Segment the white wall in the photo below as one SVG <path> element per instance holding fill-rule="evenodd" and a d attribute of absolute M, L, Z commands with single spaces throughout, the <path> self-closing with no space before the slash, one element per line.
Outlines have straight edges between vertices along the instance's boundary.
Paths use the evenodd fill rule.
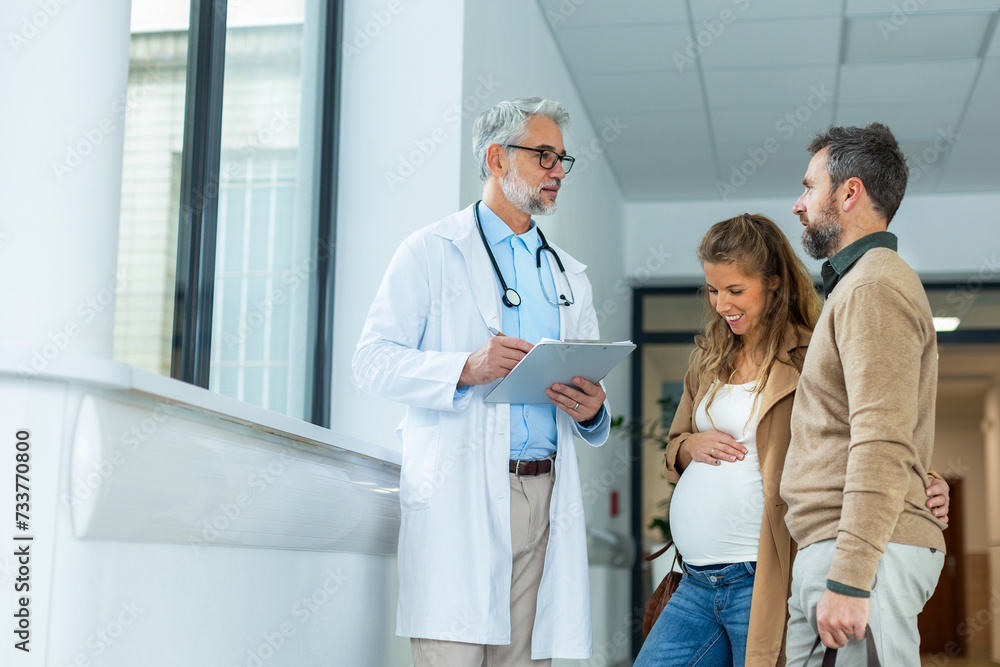
<path fill-rule="evenodd" d="M 995 281 L 998 277 L 997 256 L 1000 252 L 997 229 L 1000 194 L 950 194 L 946 195 L 913 195 L 905 198 L 889 229 L 899 237 L 899 250 L 904 259 L 923 277 L 948 274 L 970 275 L 982 271 Z M 700 282 L 704 277 L 695 258 L 695 250 L 703 235 L 712 224 L 744 212 L 761 213 L 772 218 L 788 236 L 796 250 L 800 252 L 801 224 L 791 210 L 799 193 L 799 184 L 790 183 L 788 197 L 778 199 L 756 199 L 724 202 L 720 200 L 625 204 L 625 269 L 632 276 L 647 260 L 650 248 L 663 244 L 674 256 L 671 261 L 651 274 L 654 281 L 682 280 Z M 800 253 L 817 276 L 821 262 L 808 259 Z M 640 270 L 636 278 L 640 282 L 648 276 Z"/>
<path fill-rule="evenodd" d="M 338 190 L 332 422 L 336 431 L 399 450 L 393 430 L 402 417 L 403 407 L 362 394 L 355 385 L 350 361 L 371 302 L 394 250 L 409 233 L 455 211 L 459 206 L 460 160 L 459 129 L 448 122 L 450 109 L 460 101 L 462 92 L 462 36 L 464 3 L 460 0 L 441 0 L 431 3 L 402 3 L 384 0 L 352 0 L 345 5 L 344 56 Z"/>

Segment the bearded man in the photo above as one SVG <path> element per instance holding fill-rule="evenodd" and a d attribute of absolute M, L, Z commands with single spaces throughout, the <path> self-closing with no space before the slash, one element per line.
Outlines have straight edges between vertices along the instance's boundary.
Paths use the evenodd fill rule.
<path fill-rule="evenodd" d="M 841 664 L 865 664 L 867 627 L 871 629 L 883 665 L 919 665 L 917 615 L 934 591 L 944 560 L 947 495 L 927 502 L 928 473 L 933 449 L 937 374 L 937 345 L 931 310 L 919 276 L 896 254 L 897 238 L 886 230 L 902 200 L 909 174 L 904 157 L 889 127 L 874 122 L 866 127 L 832 127 L 810 143 L 811 159 L 803 181 L 805 190 L 792 209 L 804 224 L 803 244 L 810 257 L 827 260 L 822 269 L 826 301 L 804 362 L 791 417 L 792 434 L 779 492 L 788 505 L 786 523 L 799 548 L 793 566 L 787 639 L 788 665 L 803 665 L 817 634 L 827 647 L 841 649 Z M 821 656 L 816 655 L 810 665 L 820 665 Z"/>
<path fill-rule="evenodd" d="M 549 405 L 510 405 L 484 402 L 484 397 L 541 338 L 599 339 L 591 287 L 581 263 L 547 242 L 531 216 L 553 213 L 561 185 L 575 160 L 566 154 L 562 134 L 570 118 L 560 103 L 536 98 L 503 101 L 476 118 L 472 144 L 484 185 L 482 201 L 410 235 L 395 253 L 373 303 L 354 357 L 355 378 L 364 391 L 408 405 L 398 432 L 403 447 L 400 486 L 401 520 L 398 551 L 399 585 L 396 634 L 410 639 L 415 666 L 548 665 L 551 658 L 585 659 L 592 655 L 592 638 L 585 526 L 574 433 L 593 446 L 604 444 L 611 425 L 603 387 L 576 377 L 573 386 L 554 384 L 548 391 Z"/>

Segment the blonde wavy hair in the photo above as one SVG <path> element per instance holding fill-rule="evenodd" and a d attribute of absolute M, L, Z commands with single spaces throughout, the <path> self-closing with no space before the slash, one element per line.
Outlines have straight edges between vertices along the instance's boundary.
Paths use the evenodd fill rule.
<path fill-rule="evenodd" d="M 764 215 L 746 213 L 713 225 L 702 240 L 696 255 L 702 264 L 734 264 L 743 273 L 760 278 L 766 286 L 776 281 L 777 285 L 757 326 L 761 330 L 751 354 L 758 352 L 763 361 L 758 371 L 753 390 L 759 396 L 773 365 L 782 352 L 781 345 L 789 325 L 800 325 L 812 330 L 822 308 L 822 303 L 806 266 L 793 250 L 787 238 L 776 224 Z M 706 407 L 710 407 L 720 384 L 729 384 L 737 370 L 737 361 L 744 347 L 744 339 L 734 333 L 721 315 L 711 310 L 704 334 L 695 338 L 697 349 L 702 351 L 701 379 L 708 382 L 721 381 L 712 387 Z"/>

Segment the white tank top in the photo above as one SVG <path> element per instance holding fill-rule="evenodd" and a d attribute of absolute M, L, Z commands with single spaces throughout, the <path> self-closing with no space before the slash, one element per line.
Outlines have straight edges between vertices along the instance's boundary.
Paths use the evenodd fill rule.
<path fill-rule="evenodd" d="M 700 432 L 715 430 L 729 434 L 749 450 L 742 461 L 723 461 L 719 466 L 692 461 L 683 472 L 670 500 L 669 521 L 675 545 L 686 562 L 699 566 L 757 560 L 758 547 L 764 507 L 763 485 L 756 445 L 759 404 L 755 405 L 754 382 L 740 385 L 721 385 L 710 408 L 711 420 L 705 409 L 708 394 L 696 408 L 695 423 Z"/>

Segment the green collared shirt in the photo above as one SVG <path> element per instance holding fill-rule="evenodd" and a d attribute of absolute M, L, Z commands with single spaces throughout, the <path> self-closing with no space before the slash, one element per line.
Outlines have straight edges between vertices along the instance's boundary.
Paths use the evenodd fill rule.
<path fill-rule="evenodd" d="M 880 231 L 865 236 L 842 249 L 822 265 L 821 270 L 825 296 L 828 297 L 838 282 L 865 253 L 872 249 L 882 247 L 897 251 L 898 240 L 895 235 L 886 231 Z"/>

